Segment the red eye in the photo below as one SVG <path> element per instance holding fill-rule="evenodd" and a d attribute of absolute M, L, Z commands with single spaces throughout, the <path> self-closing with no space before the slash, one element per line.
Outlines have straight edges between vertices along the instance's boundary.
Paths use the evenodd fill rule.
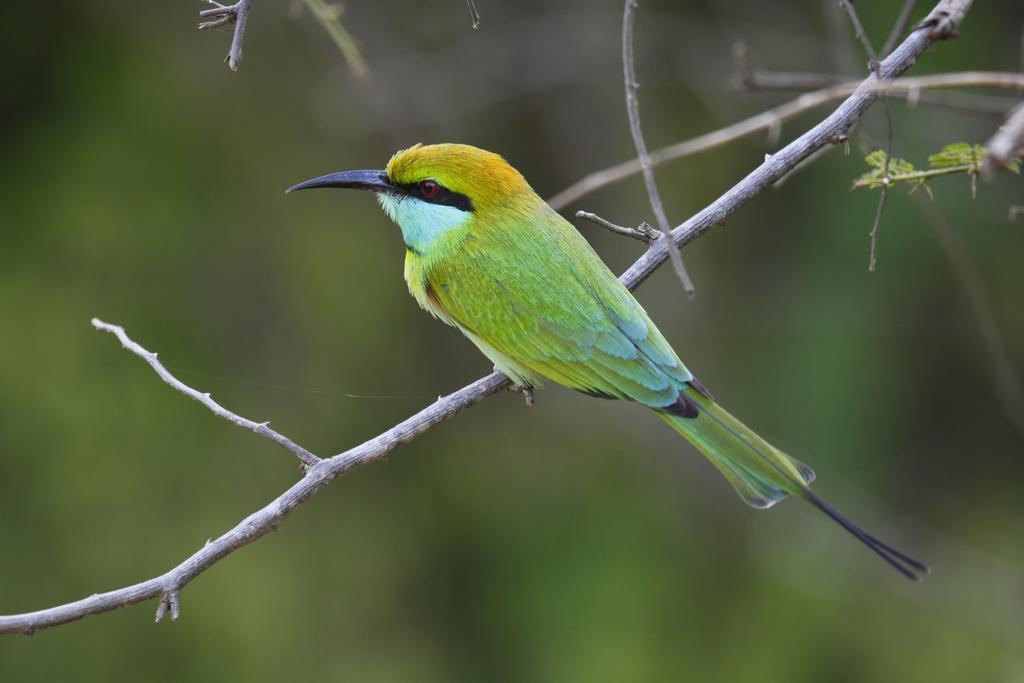
<path fill-rule="evenodd" d="M 419 189 L 422 196 L 426 199 L 433 199 L 439 194 L 441 187 L 435 180 L 426 179 L 419 183 Z"/>

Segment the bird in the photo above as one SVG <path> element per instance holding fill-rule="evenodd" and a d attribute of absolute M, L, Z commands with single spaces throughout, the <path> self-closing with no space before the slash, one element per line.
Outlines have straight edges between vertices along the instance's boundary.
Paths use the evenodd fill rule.
<path fill-rule="evenodd" d="M 548 380 L 594 397 L 632 402 L 647 407 L 685 438 L 715 466 L 747 505 L 764 510 L 788 496 L 800 497 L 829 517 L 907 578 L 917 581 L 930 570 L 926 565 L 861 529 L 810 489 L 816 475 L 809 466 L 781 452 L 720 406 L 706 387 L 689 371 L 645 310 L 578 231 L 539 196 L 520 173 L 500 155 L 470 145 L 449 143 L 413 146 L 395 153 L 383 170 L 359 170 L 330 173 L 295 185 L 286 192 L 318 188 L 348 188 L 374 192 L 385 213 L 400 227 L 405 246 L 404 278 L 415 301 L 435 318 L 458 329 L 519 388 L 530 392 Z"/>

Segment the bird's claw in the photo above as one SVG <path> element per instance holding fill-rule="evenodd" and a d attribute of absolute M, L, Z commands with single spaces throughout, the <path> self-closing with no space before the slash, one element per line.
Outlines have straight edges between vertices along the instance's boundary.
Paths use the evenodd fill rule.
<path fill-rule="evenodd" d="M 534 394 L 532 386 L 523 386 L 512 381 L 507 390 L 514 393 L 519 393 L 523 395 L 527 407 L 532 407 L 534 403 Z M 504 372 L 495 364 L 494 371 L 497 372 Z"/>
<path fill-rule="evenodd" d="M 534 392 L 532 387 L 525 387 L 513 383 L 509 390 L 516 393 L 521 393 L 523 396 L 527 407 L 532 407 L 534 403 Z"/>

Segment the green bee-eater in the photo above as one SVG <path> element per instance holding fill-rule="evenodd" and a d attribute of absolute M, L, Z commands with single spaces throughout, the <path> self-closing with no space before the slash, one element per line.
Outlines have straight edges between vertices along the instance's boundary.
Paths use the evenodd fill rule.
<path fill-rule="evenodd" d="M 413 296 L 426 311 L 464 333 L 511 381 L 524 388 L 538 387 L 544 378 L 596 397 L 630 401 L 645 405 L 687 439 L 717 467 L 748 505 L 766 509 L 790 493 L 803 498 L 828 515 L 907 577 L 917 579 L 928 567 L 855 526 L 809 489 L 815 475 L 809 467 L 780 452 L 718 405 L 682 362 L 639 303 L 576 230 L 533 191 L 522 175 L 500 156 L 465 144 L 414 145 L 393 155 L 386 169 L 334 173 L 298 184 L 288 191 L 325 187 L 355 188 L 375 192 L 385 212 L 399 225 L 406 245 L 405 278 Z"/>

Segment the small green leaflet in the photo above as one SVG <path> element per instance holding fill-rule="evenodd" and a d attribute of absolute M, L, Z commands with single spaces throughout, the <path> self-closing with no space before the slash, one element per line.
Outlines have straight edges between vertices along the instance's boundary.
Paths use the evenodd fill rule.
<path fill-rule="evenodd" d="M 861 187 L 875 188 L 885 186 L 891 186 L 904 178 L 901 177 L 914 173 L 914 166 L 908 161 L 895 157 L 889 160 L 888 167 L 888 172 L 886 172 L 886 163 L 887 155 L 884 150 L 876 150 L 865 157 L 865 161 L 873 168 L 854 181 L 854 188 Z"/>
<path fill-rule="evenodd" d="M 873 151 L 865 157 L 865 161 L 872 168 L 854 181 L 853 187 L 873 189 L 883 187 L 892 187 L 900 182 L 906 182 L 912 185 L 911 192 L 922 186 L 931 194 L 926 181 L 939 176 L 964 173 L 970 176 L 973 182 L 979 174 L 988 155 L 986 149 L 978 144 L 954 143 L 946 146 L 937 153 L 928 157 L 929 169 L 917 169 L 908 161 L 894 157 L 890 159 L 886 170 L 886 152 L 882 150 Z M 1016 174 L 1020 173 L 1021 158 L 1015 158 L 1006 163 L 1004 167 Z"/>

